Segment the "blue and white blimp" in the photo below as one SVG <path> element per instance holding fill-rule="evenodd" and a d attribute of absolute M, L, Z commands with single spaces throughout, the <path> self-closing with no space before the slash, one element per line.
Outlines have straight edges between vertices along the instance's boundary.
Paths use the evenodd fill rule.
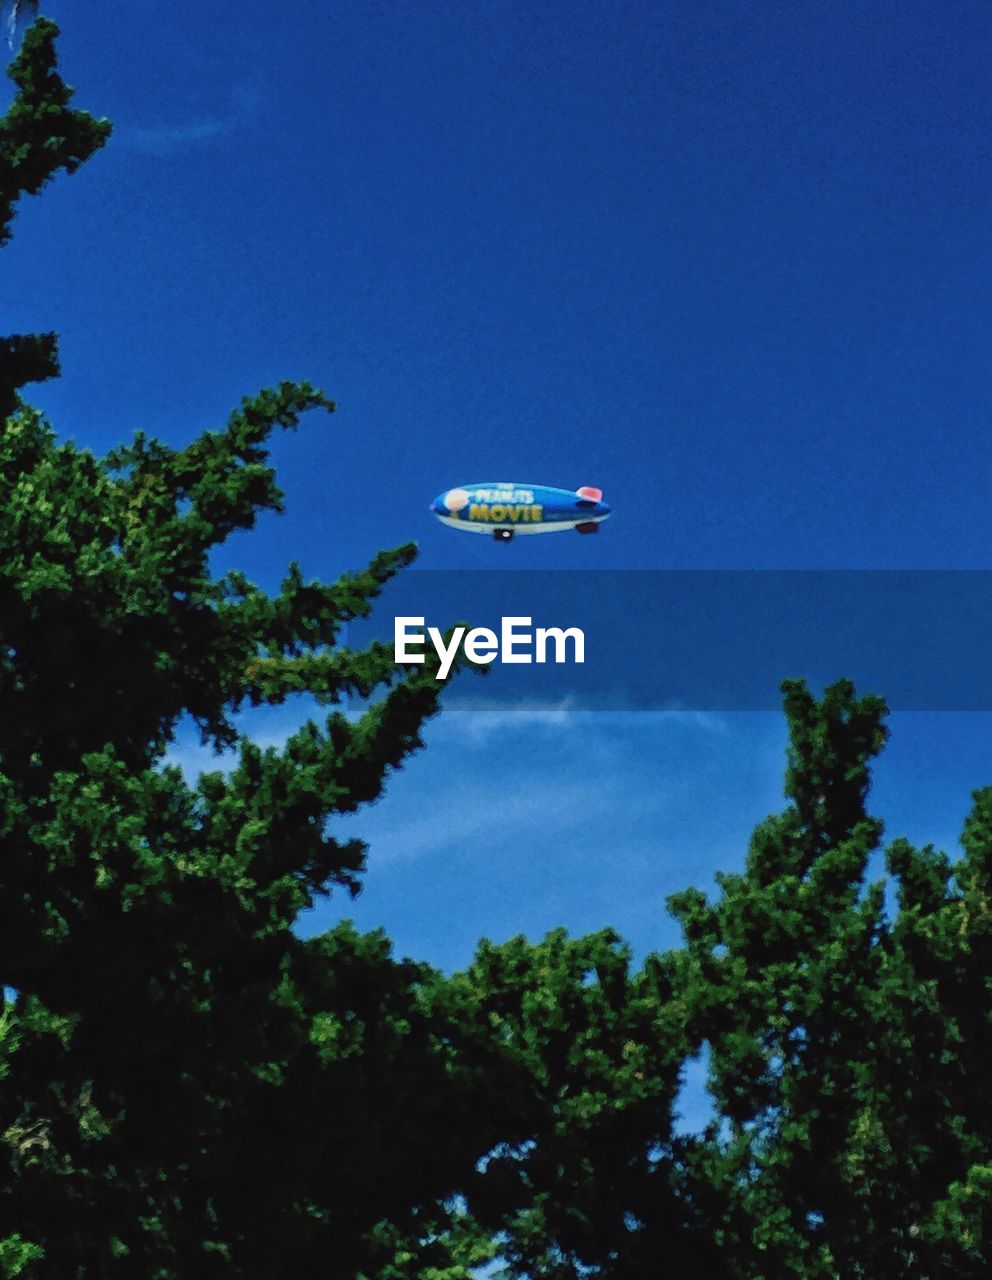
<path fill-rule="evenodd" d="M 499 482 L 486 482 L 459 486 L 445 491 L 435 499 L 430 508 L 441 522 L 453 528 L 468 532 L 487 534 L 500 541 L 509 541 L 517 534 L 540 534 L 574 529 L 581 534 L 597 533 L 599 524 L 611 515 L 610 507 L 602 499 L 602 490 L 587 485 L 574 491 L 540 485 Z"/>

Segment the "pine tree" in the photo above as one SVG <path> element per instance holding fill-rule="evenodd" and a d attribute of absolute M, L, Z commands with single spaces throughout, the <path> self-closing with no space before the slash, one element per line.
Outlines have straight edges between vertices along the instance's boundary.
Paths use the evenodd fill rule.
<path fill-rule="evenodd" d="M 867 812 L 871 763 L 886 743 L 885 703 L 841 680 L 817 700 L 800 681 L 784 685 L 789 741 L 785 810 L 757 825 L 741 873 L 719 875 L 715 900 L 692 888 L 669 900 L 685 936 L 682 948 L 649 957 L 638 972 L 615 935 L 482 947 L 473 968 L 447 986 L 469 994 L 457 1018 L 462 1054 L 469 1059 L 473 1018 L 483 1075 L 507 1102 L 500 1144 L 467 1187 L 469 1208 L 500 1244 L 511 1275 L 544 1280 L 693 1280 L 984 1280 L 992 1262 L 992 1041 L 988 993 L 992 961 L 992 791 L 977 792 L 958 861 L 900 838 L 882 851 L 882 823 Z M 685 1134 L 675 1125 L 679 1085 L 688 1060 L 705 1052 L 713 1111 L 699 1134 Z"/>
<path fill-rule="evenodd" d="M 364 867 L 364 846 L 328 835 L 327 819 L 376 799 L 389 772 L 420 745 L 420 726 L 437 710 L 439 686 L 430 667 L 400 670 L 383 644 L 355 653 L 340 644 L 343 624 L 367 613 L 380 587 L 414 557 L 412 545 L 378 555 L 367 570 L 328 584 L 305 580 L 293 565 L 275 595 L 264 592 L 239 573 L 212 574 L 210 552 L 282 501 L 266 451 L 270 434 L 334 403 L 310 385 L 286 383 L 243 401 L 226 425 L 176 449 L 143 435 L 104 458 L 58 440 L 48 422 L 18 396 L 25 383 L 56 372 L 54 337 L 8 338 L 0 374 L 5 424 L 0 441 L 0 980 L 7 994 L 0 1024 L 0 1274 L 38 1277 L 356 1275 L 400 1256 L 425 1257 L 454 1174 L 475 1142 L 470 1125 L 445 1129 L 462 1105 L 424 1008 L 428 970 L 392 961 L 385 940 L 341 929 L 303 942 L 292 930 L 299 913 L 333 887 L 355 893 Z M 18 95 L 0 125 L 0 196 L 5 234 L 19 196 L 83 162 L 108 136 L 109 126 L 69 107 L 70 93 L 55 71 L 55 26 L 39 20 L 12 67 Z M 300 694 L 327 709 L 323 724 L 309 719 L 279 748 L 257 748 L 239 727 L 238 713 Z M 185 719 L 234 762 L 189 784 L 165 756 L 177 727 Z M 339 704 L 350 694 L 365 702 L 361 715 L 347 715 Z"/>
<path fill-rule="evenodd" d="M 818 701 L 798 682 L 785 685 L 790 742 L 786 811 L 756 828 L 743 875 L 720 877 L 720 898 L 710 906 L 696 891 L 678 896 L 672 904 L 686 932 L 683 979 L 691 1015 L 691 1040 L 709 1045 L 715 1111 L 703 1176 L 719 1194 L 712 1223 L 738 1277 L 770 1275 L 807 1280 L 981 1280 L 992 1263 L 992 1113 L 987 1100 L 992 1053 L 988 992 L 992 958 L 988 885 L 992 855 L 992 792 L 978 792 L 963 836 L 964 854 L 956 863 L 932 848 L 916 849 L 900 837 L 875 859 L 876 879 L 869 879 L 872 858 L 880 849 L 883 824 L 866 813 L 870 762 L 886 741 L 885 704 L 841 681 Z"/>

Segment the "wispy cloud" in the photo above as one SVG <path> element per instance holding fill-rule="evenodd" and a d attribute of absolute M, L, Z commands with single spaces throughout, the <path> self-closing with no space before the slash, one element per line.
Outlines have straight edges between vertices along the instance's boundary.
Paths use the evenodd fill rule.
<path fill-rule="evenodd" d="M 444 716 L 446 727 L 458 733 L 462 741 L 478 744 L 488 742 L 492 737 L 505 734 L 508 728 L 548 729 L 558 731 L 576 721 L 583 713 L 572 698 L 565 698 L 558 701 L 547 702 L 535 701 L 522 701 L 514 703 L 499 703 L 483 700 L 463 700 L 445 709 Z"/>
<path fill-rule="evenodd" d="M 540 830 L 559 843 L 578 830 L 607 832 L 622 824 L 663 824 L 672 808 L 681 809 L 695 786 L 692 769 L 705 765 L 712 770 L 728 749 L 730 728 L 722 717 L 695 712 L 607 713 L 577 709 L 568 699 L 557 703 L 524 703 L 472 710 L 462 705 L 445 712 L 426 732 L 427 750 L 392 778 L 385 801 L 353 819 L 371 843 L 380 864 L 420 859 L 454 838 L 461 848 L 480 846 L 501 834 Z"/>
<path fill-rule="evenodd" d="M 605 761 L 611 761 L 616 749 L 622 754 L 630 750 L 629 736 L 668 731 L 694 731 L 704 736 L 725 737 L 731 733 L 727 717 L 716 713 L 682 710 L 640 712 L 592 711 L 568 697 L 555 701 L 524 701 L 502 704 L 484 700 L 473 702 L 461 701 L 445 709 L 442 716 L 425 727 L 426 741 L 443 751 L 455 744 L 459 754 L 467 749 L 487 753 L 502 741 L 545 741 L 556 746 L 556 756 L 581 742 L 583 753 L 606 753 Z M 287 740 L 309 716 L 322 721 L 320 709 L 308 705 L 303 709 L 282 707 L 238 716 L 239 727 L 259 748 L 283 748 Z M 187 724 L 167 751 L 164 763 L 179 766 L 188 782 L 194 782 L 201 772 L 229 771 L 237 762 L 237 751 L 216 752 L 209 744 L 202 744 L 193 728 Z M 500 775 L 513 772 L 501 755 Z"/>
<path fill-rule="evenodd" d="M 117 132 L 119 141 L 137 151 L 155 155 L 164 155 L 193 146 L 209 142 L 216 138 L 229 133 L 239 126 L 241 121 L 236 115 L 224 118 L 204 118 L 180 124 L 143 127 L 126 125 Z"/>
<path fill-rule="evenodd" d="M 384 926 L 400 951 L 452 969 L 468 963 L 479 937 L 539 936 L 559 924 L 580 935 L 608 924 L 618 927 L 638 954 L 677 942 L 678 928 L 665 912 L 665 896 L 693 884 L 709 887 L 714 870 L 739 868 L 753 824 L 775 808 L 781 792 L 781 728 L 767 714 L 714 716 L 690 712 L 593 712 L 562 702 L 466 713 L 452 707 L 426 728 L 427 750 L 414 756 L 390 780 L 383 801 L 333 821 L 333 833 L 340 838 L 359 836 L 370 848 L 366 891 L 357 902 L 324 902 L 300 926 L 309 935 L 347 914 L 363 928 Z"/>
<path fill-rule="evenodd" d="M 647 725 L 696 729 L 707 734 L 725 735 L 730 731 L 726 717 L 717 713 L 680 709 L 649 711 L 604 711 L 591 709 L 570 696 L 557 701 L 543 702 L 537 700 L 503 703 L 481 699 L 477 701 L 460 700 L 445 710 L 443 720 L 446 727 L 459 733 L 461 740 L 472 745 L 485 745 L 511 730 L 546 731 L 551 734 L 599 722 L 599 717 L 608 717 L 617 726 L 629 722 L 640 727 Z"/>
<path fill-rule="evenodd" d="M 166 122 L 148 126 L 125 123 L 115 131 L 115 138 L 119 143 L 146 154 L 163 156 L 192 147 L 207 145 L 248 123 L 256 113 L 257 95 L 250 86 L 239 86 L 231 94 L 231 110 L 221 115 L 208 115 L 184 121 Z"/>
<path fill-rule="evenodd" d="M 486 846 L 510 833 L 552 829 L 559 839 L 578 829 L 589 829 L 592 815 L 609 815 L 618 801 L 618 788 L 614 779 L 563 784 L 560 779 L 550 786 L 544 777 L 526 781 L 515 778 L 511 788 L 497 792 L 473 779 L 451 788 L 442 796 L 416 809 L 387 805 L 373 812 L 364 811 L 362 833 L 370 839 L 378 865 L 425 858 L 454 841 L 464 850 Z"/>

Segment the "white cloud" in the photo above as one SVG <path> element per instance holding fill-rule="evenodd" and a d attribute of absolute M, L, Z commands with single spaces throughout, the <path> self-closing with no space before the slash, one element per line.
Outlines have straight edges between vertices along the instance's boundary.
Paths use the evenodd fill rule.
<path fill-rule="evenodd" d="M 629 814 L 631 797 L 623 795 L 613 778 L 597 782 L 549 783 L 543 776 L 527 784 L 493 790 L 491 785 L 473 780 L 468 786 L 454 786 L 431 802 L 421 805 L 417 813 L 388 804 L 373 816 L 368 809 L 358 815 L 359 833 L 370 842 L 379 864 L 424 858 L 451 841 L 463 847 L 483 847 L 506 838 L 506 832 L 548 829 L 560 835 L 581 828 L 590 828 L 611 814 L 617 801 L 623 798 Z"/>
<path fill-rule="evenodd" d="M 463 740 L 467 739 L 474 744 L 487 743 L 493 736 L 504 734 L 508 726 L 515 729 L 532 728 L 549 728 L 558 731 L 585 713 L 578 709 L 574 699 L 568 697 L 556 702 L 523 701 L 515 703 L 500 703 L 483 700 L 462 700 L 444 710 L 443 723 Z"/>
<path fill-rule="evenodd" d="M 244 85 L 235 88 L 230 97 L 232 109 L 224 115 L 212 115 L 186 121 L 147 126 L 127 124 L 115 130 L 115 141 L 133 150 L 153 155 L 165 155 L 192 147 L 208 144 L 246 124 L 256 113 L 257 93 L 249 86 Z"/>
<path fill-rule="evenodd" d="M 118 140 L 133 150 L 155 155 L 163 155 L 210 141 L 235 129 L 241 122 L 238 117 L 214 118 L 209 117 L 183 124 L 154 126 L 150 127 L 126 126 L 118 131 Z"/>
<path fill-rule="evenodd" d="M 457 733 L 462 741 L 475 745 L 486 745 L 495 737 L 505 736 L 509 731 L 526 730 L 560 733 L 563 729 L 609 723 L 616 727 L 633 726 L 642 729 L 645 725 L 695 728 L 706 733 L 725 735 L 730 732 L 727 718 L 717 713 L 679 709 L 638 711 L 590 709 L 581 705 L 572 696 L 553 702 L 527 701 L 504 703 L 484 700 L 461 700 L 444 710 L 441 721 L 446 728 Z"/>

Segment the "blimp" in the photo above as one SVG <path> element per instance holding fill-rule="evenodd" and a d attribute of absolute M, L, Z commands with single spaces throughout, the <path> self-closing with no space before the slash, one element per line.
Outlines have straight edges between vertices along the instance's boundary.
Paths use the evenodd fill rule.
<path fill-rule="evenodd" d="M 463 531 L 489 535 L 499 541 L 509 541 L 517 534 L 538 534 L 574 530 L 581 534 L 596 533 L 600 524 L 610 516 L 611 510 L 598 487 L 584 486 L 573 491 L 544 485 L 497 482 L 485 482 L 458 486 L 444 491 L 430 504 L 430 510 L 444 524 Z"/>

